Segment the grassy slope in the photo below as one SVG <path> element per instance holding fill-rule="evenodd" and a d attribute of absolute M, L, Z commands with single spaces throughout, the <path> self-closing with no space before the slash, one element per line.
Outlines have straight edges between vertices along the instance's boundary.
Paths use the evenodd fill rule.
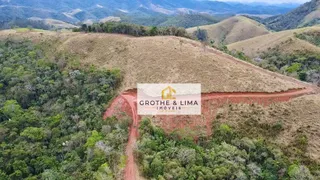
<path fill-rule="evenodd" d="M 228 44 L 236 42 L 247 39 L 265 34 L 268 34 L 269 32 L 265 27 L 265 26 L 255 21 L 250 19 L 243 16 L 236 16 L 229 18 L 216 24 L 211 25 L 201 26 L 198 28 L 207 30 L 209 38 L 209 40 L 213 40 L 218 44 Z M 198 27 L 193 27 L 186 30 L 190 33 L 192 33 L 197 30 Z"/>
<path fill-rule="evenodd" d="M 270 48 L 274 48 L 278 46 L 283 51 L 289 53 L 299 50 L 304 50 L 312 52 L 320 52 L 320 48 L 306 41 L 301 40 L 297 38 L 296 38 L 294 33 L 298 33 L 312 31 L 320 31 L 320 27 L 318 26 L 313 26 L 315 27 L 310 27 L 298 29 L 283 31 L 269 34 L 260 36 L 250 39 L 230 44 L 228 47 L 231 50 L 236 49 L 234 50 L 242 51 L 248 56 L 252 57 L 256 57 L 257 56 L 262 52 L 266 51 Z"/>
<path fill-rule="evenodd" d="M 203 92 L 266 92 L 282 91 L 294 88 L 302 87 L 281 75 L 270 73 L 262 69 L 246 63 L 242 61 L 234 60 L 229 56 L 211 48 L 204 47 L 198 42 L 183 38 L 173 37 L 149 37 L 135 38 L 121 35 L 107 34 L 59 33 L 50 32 L 41 34 L 33 32 L 34 33 L 20 33 L 18 37 L 27 37 L 40 40 L 50 39 L 54 40 L 58 38 L 64 43 L 57 45 L 60 50 L 66 50 L 79 56 L 82 63 L 91 64 L 95 64 L 100 67 L 111 68 L 118 68 L 124 72 L 123 89 L 129 89 L 136 88 L 136 83 L 142 82 L 147 83 L 173 82 L 180 83 L 194 82 L 201 83 Z M 7 31 L 2 31 L 0 36 L 5 37 L 18 35 L 13 32 Z M 252 75 L 248 77 L 248 73 Z"/>

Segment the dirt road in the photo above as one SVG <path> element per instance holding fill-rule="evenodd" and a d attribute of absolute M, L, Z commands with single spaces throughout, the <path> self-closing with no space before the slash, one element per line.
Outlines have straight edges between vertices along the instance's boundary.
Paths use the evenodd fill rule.
<path fill-rule="evenodd" d="M 208 114 L 209 110 L 216 109 L 221 106 L 227 103 L 246 103 L 250 104 L 254 103 L 264 105 L 268 105 L 272 103 L 289 101 L 290 99 L 315 92 L 312 87 L 308 87 L 304 89 L 294 90 L 285 92 L 271 93 L 264 93 L 260 92 L 254 93 L 210 93 L 202 94 L 202 115 L 189 117 L 195 124 L 187 124 L 183 123 L 183 119 L 189 118 L 186 116 L 161 116 L 157 117 L 160 123 L 156 125 L 158 125 L 166 130 L 167 132 L 178 128 L 182 129 L 188 126 L 191 128 L 195 126 L 200 127 L 204 127 L 208 136 L 211 134 L 211 124 L 215 117 L 215 113 L 209 113 Z M 132 124 L 130 128 L 128 145 L 126 149 L 127 161 L 125 172 L 125 180 L 134 180 L 139 179 L 139 173 L 138 168 L 134 160 L 134 156 L 133 152 L 135 147 L 138 135 L 138 130 L 139 122 L 141 118 L 137 113 L 137 109 L 136 100 L 137 95 L 135 91 L 131 91 L 129 92 L 125 92 L 115 99 L 114 100 L 106 112 L 104 118 L 119 114 L 124 112 L 132 118 L 133 120 Z M 206 121 L 200 121 L 205 117 Z"/>

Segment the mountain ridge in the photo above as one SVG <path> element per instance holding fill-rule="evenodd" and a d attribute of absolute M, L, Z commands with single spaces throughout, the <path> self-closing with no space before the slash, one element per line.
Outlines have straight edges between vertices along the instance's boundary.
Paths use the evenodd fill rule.
<path fill-rule="evenodd" d="M 4 12 L 5 8 L 10 8 L 6 12 L 6 18 L 27 18 L 34 17 L 34 14 L 38 14 L 39 9 L 50 10 L 55 14 L 48 17 L 44 17 L 45 15 L 40 14 L 38 18 L 48 18 L 60 20 L 70 23 L 74 23 L 84 21 L 90 19 L 99 20 L 109 16 L 113 16 L 118 13 L 124 13 L 128 15 L 134 12 L 141 12 L 141 8 L 148 10 L 150 14 L 155 13 L 170 15 L 174 15 L 182 13 L 197 13 L 220 14 L 237 14 L 241 13 L 256 14 L 279 14 L 287 12 L 292 8 L 288 7 L 260 5 L 234 4 L 224 2 L 204 0 L 205 1 L 191 0 L 182 1 L 154 0 L 135 0 L 131 1 L 127 0 L 120 1 L 112 0 L 107 1 L 99 0 L 82 0 L 84 1 L 76 0 L 60 0 L 56 1 L 38 0 L 22 1 L 24 0 L 12 0 L 8 1 L 0 1 L 0 6 L 2 6 Z M 74 10 L 81 10 L 73 15 L 71 15 Z M 9 6 L 18 8 L 15 10 L 9 7 Z M 5 16 L 1 12 L 0 17 Z M 20 12 L 16 15 L 15 11 Z M 34 10 L 34 12 L 30 10 Z"/>
<path fill-rule="evenodd" d="M 278 31 L 297 28 L 302 27 L 315 25 L 320 23 L 320 0 L 312 0 L 312 1 L 304 3 L 304 4 L 291 11 L 287 13 L 282 15 L 274 16 L 264 19 L 259 20 L 269 28 L 273 30 Z"/>

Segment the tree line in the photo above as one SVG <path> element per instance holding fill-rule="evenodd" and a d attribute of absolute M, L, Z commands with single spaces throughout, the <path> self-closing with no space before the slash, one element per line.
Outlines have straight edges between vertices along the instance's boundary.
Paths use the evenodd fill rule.
<path fill-rule="evenodd" d="M 95 23 L 91 25 L 83 24 L 80 28 L 76 28 L 72 30 L 75 32 L 106 33 L 112 33 L 125 34 L 138 37 L 143 36 L 172 36 L 189 37 L 185 29 L 184 28 L 176 27 L 158 27 L 154 26 L 152 27 L 144 26 L 133 24 L 118 22 L 107 22 L 105 23 Z"/>

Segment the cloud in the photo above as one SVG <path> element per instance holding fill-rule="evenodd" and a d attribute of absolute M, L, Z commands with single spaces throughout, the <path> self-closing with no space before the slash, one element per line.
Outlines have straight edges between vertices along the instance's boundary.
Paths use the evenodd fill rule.
<path fill-rule="evenodd" d="M 219 0 L 217 1 L 233 2 L 251 3 L 262 3 L 260 2 L 264 3 L 273 4 L 290 3 L 294 3 L 301 4 L 309 1 L 311 0 Z"/>

